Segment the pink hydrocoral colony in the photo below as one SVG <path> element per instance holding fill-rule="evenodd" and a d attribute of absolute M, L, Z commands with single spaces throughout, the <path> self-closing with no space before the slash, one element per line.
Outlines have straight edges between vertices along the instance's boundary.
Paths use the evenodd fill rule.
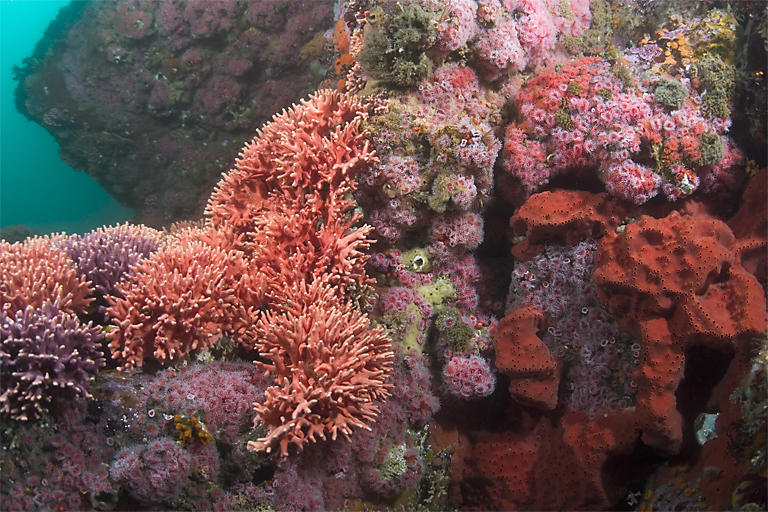
<path fill-rule="evenodd" d="M 316 93 L 302 103 L 274 117 L 242 151 L 234 169 L 220 181 L 205 210 L 215 228 L 234 232 L 235 247 L 245 250 L 260 262 L 263 271 L 273 275 L 282 274 L 280 279 L 316 278 L 325 273 L 332 273 L 334 283 L 344 289 L 351 283 L 361 287 L 366 280 L 364 269 L 366 258 L 361 251 L 368 247 L 367 235 L 370 230 L 369 226 L 355 227 L 361 215 L 357 214 L 348 215 L 354 204 L 345 196 L 357 186 L 353 177 L 377 161 L 368 141 L 367 133 L 360 131 L 359 123 L 368 116 L 366 104 L 357 98 L 327 90 Z M 293 269 L 293 276 L 284 275 L 289 269 Z"/>
<path fill-rule="evenodd" d="M 381 328 L 370 329 L 370 322 L 366 315 L 353 308 L 351 303 L 339 294 L 337 288 L 328 284 L 327 278 L 308 283 L 300 282 L 283 291 L 284 302 L 265 314 L 258 322 L 259 335 L 256 344 L 260 352 L 271 363 L 255 363 L 268 372 L 275 375 L 278 384 L 267 389 L 264 403 L 254 405 L 258 414 L 256 422 L 270 429 L 267 437 L 247 443 L 251 451 L 279 451 L 279 457 L 286 457 L 292 444 L 300 451 L 307 443 L 328 437 L 335 439 L 340 434 L 348 440 L 354 428 L 369 428 L 367 424 L 375 419 L 379 409 L 373 402 L 389 395 L 385 381 L 392 368 L 393 354 L 390 347 L 390 341 Z"/>
<path fill-rule="evenodd" d="M 110 348 L 126 369 L 141 366 L 145 356 L 165 363 L 210 347 L 222 335 L 258 351 L 265 360 L 257 363 L 275 382 L 266 390 L 264 402 L 255 404 L 258 422 L 268 429 L 267 437 L 249 443 L 249 450 L 273 452 L 284 458 L 292 445 L 299 452 L 306 444 L 325 437 L 349 436 L 355 428 L 365 428 L 377 415 L 379 407 L 372 402 L 388 397 L 386 379 L 393 366 L 389 339 L 380 328 L 371 329 L 368 317 L 353 307 L 349 294 L 358 293 L 370 282 L 364 270 L 370 226 L 357 226 L 360 214 L 350 212 L 355 203 L 346 197 L 356 186 L 353 176 L 377 160 L 359 121 L 367 116 L 367 105 L 357 98 L 323 90 L 269 122 L 243 151 L 234 170 L 222 177 L 205 211 L 211 217 L 204 229 L 189 228 L 170 236 L 165 246 L 139 263 L 117 289 L 126 298 L 111 298 L 109 312 L 119 327 L 110 333 Z"/>
<path fill-rule="evenodd" d="M 329 273 L 331 284 L 338 285 L 341 293 L 351 284 L 361 288 L 367 281 L 364 268 L 369 226 L 355 227 L 360 215 L 347 215 L 353 203 L 343 196 L 356 186 L 351 176 L 375 160 L 365 134 L 359 131 L 359 121 L 368 114 L 362 101 L 330 91 L 321 91 L 299 106 L 276 116 L 243 151 L 235 169 L 224 177 L 209 201 L 210 227 L 203 230 L 189 230 L 169 240 L 169 245 L 142 262 L 120 290 L 126 298 L 114 298 L 109 313 L 121 328 L 110 333 L 112 354 L 124 363 L 123 369 L 141 365 L 144 358 L 151 356 L 164 363 L 210 347 L 220 336 L 227 335 L 250 346 L 254 343 L 249 328 L 256 316 L 255 309 L 265 306 L 263 293 L 270 282 L 310 280 Z"/>
<path fill-rule="evenodd" d="M 246 345 L 257 350 L 270 362 L 257 364 L 274 376 L 275 385 L 267 389 L 264 403 L 256 405 L 257 421 L 269 430 L 268 436 L 248 445 L 252 451 L 276 452 L 284 458 L 292 445 L 299 451 L 319 438 L 349 436 L 355 427 L 365 428 L 376 416 L 379 408 L 371 402 L 388 396 L 385 379 L 392 368 L 389 338 L 379 329 L 369 329 L 369 319 L 353 307 L 347 295 L 369 283 L 364 267 L 367 258 L 362 251 L 368 247 L 370 226 L 356 226 L 361 215 L 349 212 L 355 204 L 345 196 L 357 187 L 353 177 L 376 161 L 365 132 L 360 131 L 359 122 L 367 116 L 367 105 L 359 99 L 330 91 L 322 91 L 274 118 L 242 152 L 235 169 L 221 180 L 206 210 L 215 229 L 231 233 L 232 245 L 243 250 L 271 285 L 264 304 L 266 310 L 256 324 L 256 334 Z"/>
<path fill-rule="evenodd" d="M 341 197 L 346 191 L 336 191 L 339 186 L 354 187 L 351 178 L 376 160 L 369 146 L 366 133 L 360 131 L 359 123 L 368 116 L 366 106 L 359 98 L 324 89 L 301 103 L 275 116 L 242 151 L 234 169 L 220 181 L 210 199 L 205 213 L 211 217 L 213 226 L 218 228 L 227 223 L 241 231 L 249 229 L 267 200 L 304 204 L 306 194 L 325 194 L 315 199 L 326 198 L 330 195 Z"/>
<path fill-rule="evenodd" d="M 87 297 L 92 292 L 89 284 L 84 276 L 79 276 L 74 264 L 64 251 L 57 248 L 54 240 L 47 236 L 30 238 L 21 243 L 10 244 L 0 240 L 0 308 L 11 316 L 18 311 L 24 311 L 28 305 L 38 309 L 47 300 L 55 302 L 62 311 L 72 313 L 83 313 L 92 299 Z"/>
<path fill-rule="evenodd" d="M 716 117 L 704 118 L 701 111 L 701 97 L 686 78 L 680 81 L 655 77 L 642 84 L 635 84 L 628 69 L 597 57 L 588 57 L 541 71 L 523 86 L 516 99 L 520 114 L 519 122 L 510 124 L 507 129 L 502 159 L 504 169 L 518 178 L 528 193 L 540 191 L 556 174 L 597 172 L 609 193 L 641 205 L 662 191 L 671 201 L 692 194 L 704 179 L 704 190 L 710 192 L 734 189 L 740 181 L 738 172 L 743 156 L 723 134 L 728 128 L 731 120 Z M 659 92 L 671 83 L 684 98 L 677 107 L 666 105 Z"/>
<path fill-rule="evenodd" d="M 255 306 L 261 303 L 264 281 L 252 268 L 241 252 L 233 250 L 228 251 L 201 241 L 187 233 L 169 241 L 165 247 L 142 261 L 134 268 L 134 272 L 118 285 L 117 289 L 123 297 L 109 297 L 108 315 L 114 319 L 119 327 L 109 332 L 110 346 L 113 356 L 123 362 L 122 370 L 141 366 L 145 357 L 153 357 L 162 363 L 177 360 L 191 352 L 208 348 L 222 335 L 232 336 L 238 341 L 247 335 Z M 204 237 L 206 233 L 200 232 L 196 237 Z"/>

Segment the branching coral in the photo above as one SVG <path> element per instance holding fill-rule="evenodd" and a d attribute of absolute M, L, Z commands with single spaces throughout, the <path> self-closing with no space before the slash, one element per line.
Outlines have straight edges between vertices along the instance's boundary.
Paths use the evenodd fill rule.
<path fill-rule="evenodd" d="M 47 300 L 57 301 L 61 310 L 81 314 L 92 300 L 87 298 L 91 290 L 84 276 L 79 276 L 72 261 L 64 251 L 59 250 L 53 240 L 47 236 L 30 238 L 21 243 L 10 244 L 0 240 L 0 305 L 3 311 L 11 315 L 18 311 L 24 311 L 26 306 L 39 307 Z"/>
<path fill-rule="evenodd" d="M 175 360 L 189 353 L 210 347 L 221 335 L 229 335 L 238 340 L 248 336 L 254 310 L 261 303 L 265 282 L 239 251 L 222 249 L 194 239 L 193 235 L 187 234 L 169 241 L 165 247 L 134 267 L 135 273 L 116 287 L 124 298 L 110 296 L 108 313 L 119 326 L 109 333 L 112 355 L 123 362 L 123 369 L 141 366 L 145 357 L 153 357 L 162 363 Z M 205 233 L 197 233 L 196 237 L 203 237 Z"/>
<path fill-rule="evenodd" d="M 75 264 L 79 275 L 90 281 L 99 296 L 115 294 L 115 287 L 122 277 L 129 272 L 129 267 L 158 249 L 161 244 L 162 234 L 157 230 L 141 225 L 133 225 L 125 224 L 100 228 L 83 235 L 74 235 L 63 242 L 62 246 Z"/>
<path fill-rule="evenodd" d="M 351 178 L 376 160 L 365 133 L 360 131 L 359 122 L 367 117 L 366 105 L 360 99 L 326 90 L 312 95 L 309 99 L 274 117 L 242 151 L 234 169 L 219 182 L 207 205 L 206 214 L 210 216 L 214 227 L 218 228 L 226 223 L 241 231 L 248 231 L 267 201 L 282 203 L 294 202 L 304 207 L 305 194 L 316 194 L 317 198 L 327 199 L 334 194 L 339 202 L 335 205 L 343 210 L 351 209 L 352 203 L 341 199 L 346 191 L 342 185 L 355 187 Z"/>
<path fill-rule="evenodd" d="M 313 279 L 326 272 L 333 275 L 342 292 L 352 283 L 358 288 L 367 282 L 364 270 L 366 258 L 362 253 L 368 246 L 369 226 L 355 227 L 361 215 L 349 212 L 355 204 L 347 198 L 356 185 L 353 177 L 377 160 L 369 146 L 367 133 L 360 130 L 359 122 L 368 116 L 366 104 L 357 98 L 325 90 L 311 96 L 308 100 L 274 117 L 243 150 L 234 169 L 220 181 L 205 210 L 216 230 L 230 232 L 232 246 L 242 249 L 268 274 L 283 279 L 294 280 L 304 278 Z"/>
<path fill-rule="evenodd" d="M 379 409 L 373 401 L 384 399 L 389 394 L 385 380 L 392 367 L 393 356 L 389 339 L 379 327 L 371 329 L 368 317 L 351 306 L 325 278 L 308 283 L 301 281 L 279 292 L 283 298 L 274 309 L 268 312 L 259 320 L 256 347 L 270 362 L 257 364 L 276 378 L 277 384 L 266 390 L 264 403 L 256 404 L 257 422 L 269 430 L 268 436 L 248 445 L 251 451 L 279 451 L 279 457 L 286 457 L 292 445 L 300 450 L 308 443 L 327 438 L 336 439 L 340 434 L 348 439 L 355 428 L 369 428 L 368 424 L 374 421 Z"/>
<path fill-rule="evenodd" d="M 98 368 L 106 365 L 98 342 L 102 335 L 101 328 L 80 324 L 75 316 L 62 310 L 56 303 L 45 301 L 40 309 L 29 306 L 12 314 L 0 310 L 0 391 L 0 411 L 17 420 L 36 419 L 49 410 L 54 396 L 77 396 L 90 397 L 89 384 Z"/>
<path fill-rule="evenodd" d="M 359 291 L 369 280 L 364 269 L 368 256 L 362 252 L 370 246 L 368 235 L 373 228 L 366 225 L 357 227 L 358 214 L 351 217 L 344 214 L 345 205 L 338 206 L 338 197 L 334 196 L 329 200 L 330 206 L 313 206 L 320 199 L 315 196 L 309 200 L 310 207 L 291 204 L 270 203 L 254 222 L 257 231 L 251 236 L 255 239 L 244 244 L 261 270 L 273 280 L 294 282 L 303 279 L 316 279 L 328 273 L 331 283 L 339 286 L 341 293 Z M 328 210 L 325 215 L 317 213 L 322 209 Z"/>
<path fill-rule="evenodd" d="M 151 355 L 162 364 L 211 346 L 219 336 L 228 335 L 269 361 L 256 363 L 276 380 L 261 403 L 255 404 L 259 422 L 269 430 L 267 437 L 248 443 L 251 451 L 279 451 L 279 457 L 287 456 L 292 445 L 299 450 L 318 439 L 348 437 L 355 428 L 365 428 L 378 415 L 377 401 L 389 395 L 385 380 L 393 365 L 390 341 L 381 328 L 370 329 L 368 316 L 354 308 L 350 296 L 370 283 L 364 268 L 371 227 L 357 225 L 360 218 L 349 195 L 356 185 L 353 176 L 376 160 L 365 132 L 359 131 L 359 121 L 368 115 L 362 100 L 330 91 L 322 91 L 273 119 L 242 152 L 235 169 L 222 178 L 205 211 L 211 217 L 205 228 L 189 228 L 171 236 L 164 247 L 139 263 L 117 290 L 124 298 L 111 297 L 108 312 L 119 326 L 109 334 L 112 354 L 123 362 L 123 370 L 138 366 Z"/>

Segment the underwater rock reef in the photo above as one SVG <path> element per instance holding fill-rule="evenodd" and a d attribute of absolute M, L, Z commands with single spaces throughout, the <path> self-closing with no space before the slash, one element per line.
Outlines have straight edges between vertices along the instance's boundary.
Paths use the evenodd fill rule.
<path fill-rule="evenodd" d="M 64 26 L 51 52 L 18 71 L 24 108 L 38 120 L 64 111 L 55 104 L 65 98 L 69 121 L 46 125 L 62 140 L 62 154 L 74 154 L 73 136 L 98 158 L 81 167 L 127 202 L 161 194 L 138 210 L 140 223 L 105 227 L 86 234 L 34 236 L 0 243 L 0 414 L 3 418 L 0 487 L 4 507 L 15 510 L 762 510 L 766 508 L 768 403 L 768 178 L 765 135 L 767 12 L 759 3 L 595 0 L 453 0 L 313 2 L 134 2 L 87 5 Z M 86 138 L 120 127 L 132 141 L 109 154 Z M 161 160 L 139 156 L 162 140 L 176 142 Z M 136 79 L 168 61 L 178 62 L 139 88 Z M 42 98 L 52 76 L 61 82 L 55 98 Z M 114 102 L 109 123 L 104 116 L 101 96 Z M 88 87 L 75 88 L 87 68 Z"/>
<path fill-rule="evenodd" d="M 212 187 L 223 170 L 233 164 L 239 150 L 266 120 L 316 88 L 333 62 L 332 47 L 322 35 L 333 22 L 333 1 L 171 1 L 74 2 L 61 11 L 32 56 L 14 71 L 19 83 L 15 92 L 17 110 L 52 133 L 61 146 L 60 156 L 75 169 L 86 172 L 123 205 L 137 210 L 137 220 L 153 226 L 199 217 Z"/>

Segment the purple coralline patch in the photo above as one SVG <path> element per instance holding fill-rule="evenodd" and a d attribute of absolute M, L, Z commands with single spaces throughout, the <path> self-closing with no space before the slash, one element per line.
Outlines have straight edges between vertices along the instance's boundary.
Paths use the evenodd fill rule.
<path fill-rule="evenodd" d="M 115 285 L 130 271 L 130 267 L 157 250 L 161 244 L 161 233 L 154 229 L 126 224 L 100 228 L 83 235 L 73 235 L 62 243 L 63 248 L 75 263 L 78 273 L 92 283 L 98 296 L 116 295 Z"/>
<path fill-rule="evenodd" d="M 0 388 L 2 392 L 0 399 L 0 411 L 16 420 L 30 420 L 37 419 L 48 411 L 55 396 L 77 396 L 90 397 L 90 384 L 97 369 L 106 364 L 98 343 L 103 331 L 98 327 L 94 327 L 90 324 L 81 325 L 76 316 L 59 311 L 57 305 L 46 302 L 40 310 L 28 306 L 25 311 L 18 311 L 14 317 L 0 311 Z"/>
<path fill-rule="evenodd" d="M 215 362 L 204 365 L 192 365 L 184 370 L 168 369 L 155 375 L 103 372 L 91 391 L 93 399 L 60 400 L 54 405 L 55 417 L 37 422 L 9 422 L 4 433 L 11 447 L 0 480 L 0 498 L 4 510 L 79 510 L 84 509 L 113 510 L 118 502 L 129 509 L 162 505 L 175 509 L 234 510 L 233 495 L 224 490 L 234 483 L 250 481 L 259 461 L 249 455 L 241 436 L 249 435 L 252 428 L 252 403 L 261 399 L 269 381 L 250 363 Z M 198 439 L 181 443 L 176 414 L 182 419 L 194 417 L 205 424 L 216 440 L 207 444 Z"/>

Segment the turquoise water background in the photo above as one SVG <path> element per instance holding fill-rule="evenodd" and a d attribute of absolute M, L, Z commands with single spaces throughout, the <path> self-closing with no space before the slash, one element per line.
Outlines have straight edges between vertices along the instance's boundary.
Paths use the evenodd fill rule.
<path fill-rule="evenodd" d="M 12 78 L 12 66 L 21 65 L 24 58 L 31 55 L 35 45 L 48 25 L 56 16 L 61 7 L 68 4 L 70 0 L 0 0 L 0 227 L 22 224 L 45 233 L 64 231 L 68 233 L 83 233 L 100 226 L 114 224 L 131 218 L 134 211 L 120 206 L 100 185 L 84 173 L 76 171 L 58 157 L 59 146 L 51 134 L 39 125 L 28 120 L 15 110 L 13 91 L 17 84 Z"/>

